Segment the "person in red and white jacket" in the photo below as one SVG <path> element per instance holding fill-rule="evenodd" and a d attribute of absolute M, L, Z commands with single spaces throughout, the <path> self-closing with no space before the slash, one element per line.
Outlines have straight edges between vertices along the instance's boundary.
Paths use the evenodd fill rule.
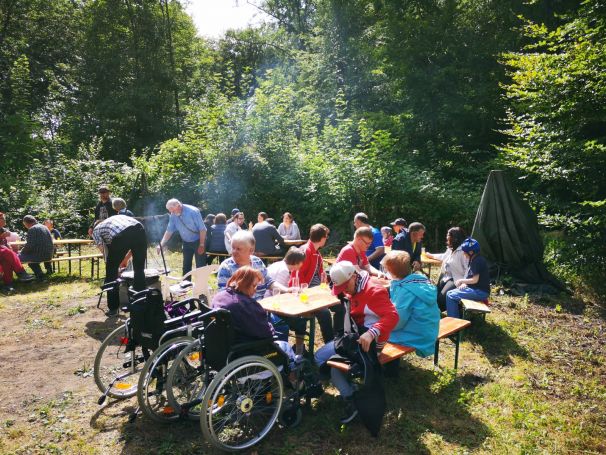
<path fill-rule="evenodd" d="M 305 259 L 300 269 L 291 273 L 291 281 L 289 285 L 293 286 L 293 279 L 298 278 L 300 284 L 307 284 L 311 287 L 317 286 L 326 281 L 326 278 L 323 267 L 323 258 L 319 250 L 325 246 L 330 232 L 328 228 L 321 224 L 315 224 L 310 228 L 309 241 L 300 248 L 305 254 Z"/>
<path fill-rule="evenodd" d="M 359 271 L 350 261 L 341 261 L 331 267 L 330 276 L 333 283 L 333 295 L 344 293 L 350 302 L 350 311 L 351 317 L 357 326 L 357 331 L 361 334 L 358 341 L 364 351 L 368 352 L 372 342 L 376 341 L 377 352 L 380 352 L 389 338 L 391 332 L 399 321 L 399 315 L 389 297 L 388 291 L 380 284 L 372 281 L 369 274 L 365 271 Z M 356 417 L 357 411 L 353 403 L 353 394 L 354 390 L 348 379 L 347 375 L 332 367 L 331 372 L 331 380 L 339 392 L 345 403 L 345 414 L 340 423 L 348 423 Z M 334 341 L 325 345 L 315 353 L 315 363 L 320 366 L 330 359 L 335 353 Z M 345 325 L 347 329 L 347 320 Z"/>

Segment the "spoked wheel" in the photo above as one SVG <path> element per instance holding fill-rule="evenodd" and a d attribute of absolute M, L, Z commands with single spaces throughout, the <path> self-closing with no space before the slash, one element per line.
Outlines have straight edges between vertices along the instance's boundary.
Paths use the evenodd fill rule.
<path fill-rule="evenodd" d="M 269 432 L 280 415 L 284 391 L 282 377 L 276 366 L 265 358 L 257 356 L 246 356 L 231 362 L 218 373 L 209 385 L 203 399 L 206 410 L 200 414 L 201 428 L 205 438 L 213 445 L 221 450 L 234 451 L 246 449 L 261 441 Z"/>
<path fill-rule="evenodd" d="M 144 414 L 153 420 L 161 423 L 165 423 L 179 418 L 179 414 L 174 408 L 169 405 L 166 393 L 166 383 L 168 372 L 172 363 L 177 357 L 180 352 L 194 340 L 192 337 L 178 337 L 167 341 L 158 347 L 146 362 L 140 375 L 138 384 L 137 393 L 139 405 Z"/>
<path fill-rule="evenodd" d="M 206 377 L 207 373 L 201 351 L 201 345 L 200 340 L 196 340 L 181 351 L 171 366 L 168 375 L 166 387 L 166 392 L 169 404 L 177 413 L 181 414 L 183 405 L 187 406 L 187 416 L 194 421 L 200 419 L 200 411 L 203 406 L 202 398 L 205 391 L 208 379 Z"/>
<path fill-rule="evenodd" d="M 98 387 L 104 395 L 119 399 L 129 398 L 136 394 L 139 376 L 145 362 L 145 356 L 141 346 L 136 346 L 130 352 L 126 352 L 127 346 L 129 342 L 127 324 L 117 328 L 107 336 L 101 345 L 96 355 L 94 363 L 94 378 Z"/>

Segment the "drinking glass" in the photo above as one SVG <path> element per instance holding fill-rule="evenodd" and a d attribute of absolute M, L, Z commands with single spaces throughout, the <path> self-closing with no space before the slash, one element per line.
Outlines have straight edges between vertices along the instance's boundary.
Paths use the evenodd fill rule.
<path fill-rule="evenodd" d="M 300 289 L 300 282 L 298 277 L 294 277 L 291 281 L 291 288 L 293 289 L 293 293 L 295 296 L 299 295 Z"/>
<path fill-rule="evenodd" d="M 300 299 L 303 303 L 307 303 L 309 298 L 307 291 L 309 285 L 306 283 L 304 283 L 300 285 Z"/>

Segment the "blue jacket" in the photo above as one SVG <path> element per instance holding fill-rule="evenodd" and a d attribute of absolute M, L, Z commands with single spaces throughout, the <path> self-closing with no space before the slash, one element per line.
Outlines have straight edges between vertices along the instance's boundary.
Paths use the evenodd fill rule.
<path fill-rule="evenodd" d="M 424 357 L 434 354 L 435 344 L 439 331 L 440 312 L 437 303 L 437 288 L 423 275 L 419 273 L 413 273 L 400 280 L 392 280 L 390 287 L 390 297 L 399 314 L 399 322 L 391 333 L 389 341 L 398 344 L 416 348 L 417 355 Z"/>
<path fill-rule="evenodd" d="M 421 262 L 422 242 L 417 242 L 414 249 L 411 241 L 410 236 L 408 229 L 403 228 L 400 232 L 394 239 L 392 245 L 392 250 L 400 250 L 405 251 L 409 254 L 411 259 L 411 263 L 416 261 Z"/>

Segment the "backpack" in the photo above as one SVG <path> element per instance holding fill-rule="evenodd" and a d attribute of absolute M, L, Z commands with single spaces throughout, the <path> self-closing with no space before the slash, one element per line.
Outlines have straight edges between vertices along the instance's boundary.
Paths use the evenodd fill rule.
<path fill-rule="evenodd" d="M 165 330 L 164 321 L 167 319 L 164 307 L 164 302 L 160 291 L 156 289 L 152 289 L 146 297 L 137 300 L 130 305 L 130 320 L 132 331 L 132 335 L 136 343 L 140 344 L 144 348 L 153 350 L 157 348 L 159 340 Z"/>

